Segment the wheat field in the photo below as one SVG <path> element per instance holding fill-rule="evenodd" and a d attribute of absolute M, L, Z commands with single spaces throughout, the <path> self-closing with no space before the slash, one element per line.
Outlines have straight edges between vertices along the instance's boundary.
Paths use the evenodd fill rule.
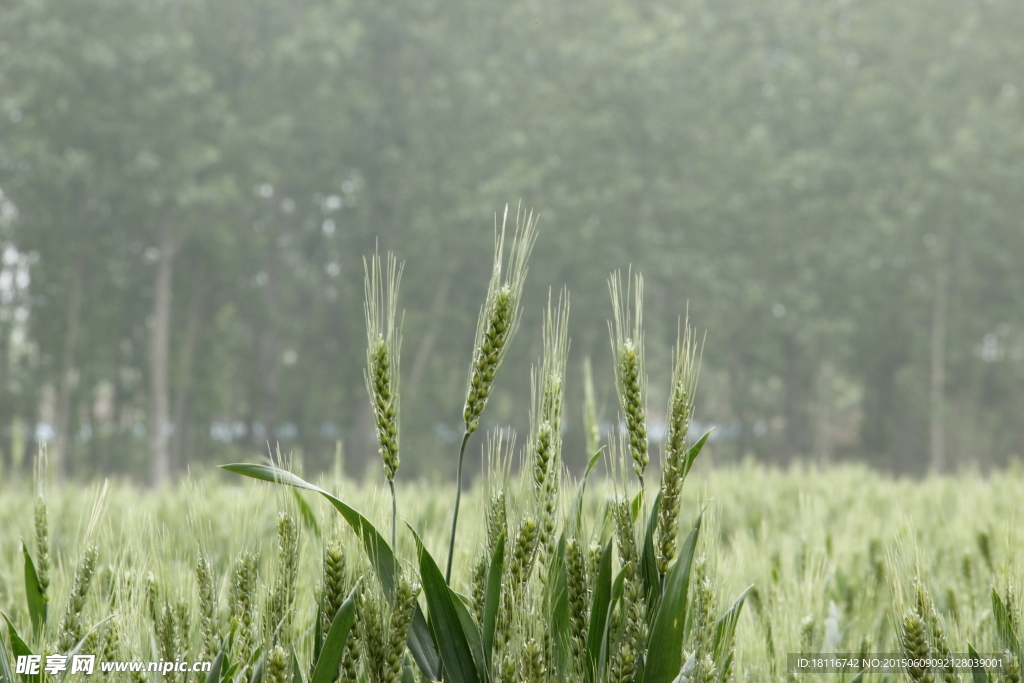
<path fill-rule="evenodd" d="M 748 599 L 736 627 L 734 680 L 785 680 L 787 652 L 900 652 L 904 614 L 913 610 L 905 596 L 920 579 L 931 597 L 952 651 L 1005 652 L 993 613 L 991 589 L 1003 596 L 1019 584 L 1021 556 L 1017 517 L 1024 474 L 897 481 L 860 468 L 770 470 L 753 464 L 729 469 L 696 468 L 680 499 L 685 526 L 706 508 L 699 548 L 716 615 L 721 614 L 746 587 L 755 586 L 757 600 Z M 311 661 L 318 604 L 322 601 L 324 545 L 339 544 L 345 562 L 345 589 L 370 568 L 357 536 L 319 496 L 302 493 L 312 515 L 307 520 L 291 491 L 269 483 L 234 481 L 219 476 L 154 493 L 128 485 L 111 485 L 102 496 L 100 488 L 52 488 L 46 493 L 50 549 L 49 621 L 37 645 L 59 641 L 56 623 L 66 611 L 75 571 L 90 544 L 97 548 L 96 570 L 82 609 L 82 633 L 114 612 L 119 616 L 100 627 L 95 652 L 102 650 L 106 630 L 116 623 L 118 659 L 161 659 L 152 649 L 159 633 L 144 585 L 150 574 L 167 606 L 181 605 L 188 618 L 174 646 L 180 658 L 199 658 L 203 643 L 196 563 L 201 556 L 209 562 L 215 596 L 215 629 L 221 637 L 231 630 L 234 573 L 246 552 L 259 557 L 251 598 L 258 621 L 264 618 L 278 575 L 278 518 L 283 511 L 298 523 L 297 581 L 291 639 L 300 662 Z M 31 645 L 32 629 L 26 598 L 21 538 L 37 559 L 31 488 L 5 486 L 0 503 L 0 607 Z M 447 541 L 446 528 L 454 491 L 402 481 L 401 519 L 420 532 L 428 549 L 439 558 Z M 318 482 L 386 529 L 391 509 L 385 487 L 329 478 Z M 475 556 L 487 545 L 484 524 L 466 524 L 453 565 L 453 587 L 471 596 Z M 605 507 L 617 486 L 596 476 L 584 501 L 584 517 L 598 539 Z M 482 480 L 469 489 L 462 502 L 465 519 L 484 520 L 487 514 L 488 488 Z M 416 548 L 411 532 L 398 534 L 398 558 L 410 575 L 416 575 Z M 875 680 L 903 680 L 902 676 L 875 674 Z M 363 587 L 372 593 L 381 589 L 371 580 Z M 820 674 L 847 681 L 851 675 Z"/>
<path fill-rule="evenodd" d="M 572 476 L 563 465 L 562 440 L 568 353 L 569 292 L 550 296 L 542 324 L 543 352 L 533 367 L 529 433 L 482 432 L 471 443 L 484 452 L 485 475 L 470 483 L 463 476 L 463 462 L 518 326 L 527 261 L 537 232 L 533 214 L 519 212 L 507 251 L 504 226 L 497 234 L 494 263 L 467 376 L 462 446 L 448 464 L 456 476 L 447 486 L 402 478 L 400 437 L 401 265 L 393 255 L 366 259 L 366 386 L 384 475 L 352 482 L 338 464 L 331 474 L 302 479 L 301 464 L 279 454 L 267 462 L 234 463 L 158 491 L 120 483 L 79 487 L 51 484 L 45 455 L 39 456 L 34 479 L 0 487 L 0 646 L 0 682 L 64 680 L 66 669 L 29 670 L 29 657 L 48 662 L 88 653 L 103 662 L 161 662 L 163 671 L 126 670 L 104 674 L 117 680 L 222 683 L 417 683 L 711 683 L 800 680 L 1020 682 L 1021 634 L 1017 595 L 1022 564 L 1017 518 L 1024 473 L 896 480 L 858 466 L 769 468 L 752 463 L 721 468 L 700 454 L 709 434 L 691 434 L 702 347 L 688 320 L 681 321 L 671 366 L 656 375 L 668 379 L 667 432 L 658 444 L 648 438 L 648 372 L 644 359 L 643 280 L 639 274 L 612 273 L 610 332 L 620 429 L 607 435 L 598 430 L 589 363 L 585 363 L 586 472 Z M 815 660 L 844 657 L 832 674 L 794 668 L 794 657 Z M 206 663 L 209 671 L 177 669 L 181 662 Z M 981 653 L 975 662 L 949 663 L 955 655 Z M 865 667 L 872 656 L 889 665 Z"/>

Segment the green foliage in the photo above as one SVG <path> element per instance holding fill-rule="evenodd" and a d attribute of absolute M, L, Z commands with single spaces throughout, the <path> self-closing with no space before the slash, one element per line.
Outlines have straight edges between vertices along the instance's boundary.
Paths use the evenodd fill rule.
<path fill-rule="evenodd" d="M 0 8 L 0 240 L 5 291 L 0 318 L 0 415 L 3 471 L 26 471 L 41 405 L 53 410 L 62 468 L 77 478 L 113 472 L 147 478 L 155 365 L 166 370 L 172 468 L 237 459 L 278 439 L 317 469 L 329 464 L 338 437 L 346 440 L 352 473 L 372 464 L 371 408 L 362 394 L 362 295 L 355 273 L 376 239 L 418 259 L 405 278 L 405 448 L 407 473 L 432 473 L 466 421 L 466 347 L 483 294 L 491 269 L 492 211 L 510 197 L 527 197 L 555 227 L 536 250 L 532 268 L 544 280 L 567 280 L 574 292 L 574 351 L 606 364 L 604 275 L 631 262 L 644 268 L 651 323 L 644 342 L 650 361 L 668 357 L 682 300 L 711 332 L 701 419 L 723 423 L 721 454 L 779 459 L 861 456 L 888 470 L 918 471 L 926 462 L 934 342 L 944 341 L 942 401 L 949 456 L 1001 467 L 1021 452 L 1021 303 L 1022 203 L 1021 14 L 1008 2 L 967 4 L 946 0 L 757 3 L 684 1 L 652 8 L 611 0 L 580 6 L 515 0 L 495 9 L 464 2 L 300 0 L 285 7 L 268 0 L 160 3 L 38 0 Z M 496 421 L 527 426 L 513 399 L 529 390 L 528 361 L 514 354 L 494 395 L 477 386 L 468 421 L 486 396 Z M 153 319 L 161 293 L 167 297 L 166 358 L 155 358 Z M 568 420 L 566 438 L 582 445 L 594 432 Z M 594 407 L 611 403 L 608 380 L 594 386 Z M 524 321 L 544 293 L 526 287 Z M 649 406 L 670 398 L 667 387 L 651 387 Z M 946 293 L 945 331 L 932 323 Z M 583 446 L 570 450 L 570 464 L 581 467 Z M 492 360 L 476 357 L 481 383 Z M 481 334 L 496 344 L 504 326 Z"/>

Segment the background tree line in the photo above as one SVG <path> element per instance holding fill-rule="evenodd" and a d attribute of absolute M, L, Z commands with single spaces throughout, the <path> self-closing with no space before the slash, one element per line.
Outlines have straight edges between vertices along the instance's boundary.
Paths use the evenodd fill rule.
<path fill-rule="evenodd" d="M 580 363 L 591 355 L 606 420 L 615 420 L 607 329 L 607 273 L 632 266 L 645 274 L 652 415 L 662 412 L 669 351 L 682 310 L 707 333 L 697 417 L 718 426 L 715 458 L 857 458 L 900 472 L 1005 465 L 1024 449 L 1024 192 L 1023 15 L 1011 1 L 753 0 L 474 2 L 467 0 L 154 0 L 17 0 L 0 6 L 0 464 L 9 472 L 44 438 L 65 476 L 123 473 L 158 482 L 191 463 L 223 462 L 229 451 L 265 451 L 268 440 L 303 453 L 309 468 L 327 466 L 341 438 L 353 468 L 373 459 L 374 443 L 363 379 L 362 257 L 378 246 L 405 259 L 402 388 L 404 470 L 428 473 L 453 457 L 473 333 L 490 266 L 495 212 L 519 198 L 541 212 L 541 236 L 531 262 L 525 321 L 487 414 L 494 424 L 527 425 L 528 366 L 540 350 L 539 319 L 548 286 L 568 285 L 572 296 L 569 463 L 582 460 Z"/>

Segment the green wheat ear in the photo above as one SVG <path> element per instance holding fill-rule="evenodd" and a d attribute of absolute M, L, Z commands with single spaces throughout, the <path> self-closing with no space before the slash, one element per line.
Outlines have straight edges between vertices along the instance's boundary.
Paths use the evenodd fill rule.
<path fill-rule="evenodd" d="M 569 341 L 567 335 L 569 307 L 568 293 L 563 290 L 556 305 L 552 304 L 550 293 L 542 328 L 543 354 L 540 366 L 531 373 L 532 394 L 531 429 L 528 449 L 533 460 L 533 476 L 535 492 L 542 515 L 540 533 L 541 565 L 554 551 L 558 498 L 562 465 L 562 413 Z"/>
<path fill-rule="evenodd" d="M 67 652 L 84 636 L 82 621 L 82 615 L 92 579 L 96 569 L 98 554 L 98 549 L 96 545 L 90 545 L 85 551 L 76 569 L 68 602 L 63 618 L 60 622 L 58 648 L 59 652 Z"/>
<path fill-rule="evenodd" d="M 367 334 L 367 364 L 364 377 L 371 404 L 383 467 L 392 495 L 392 523 L 391 546 L 396 547 L 397 505 L 394 478 L 400 463 L 399 452 L 399 367 L 401 339 L 401 323 L 396 324 L 397 297 L 403 266 L 398 263 L 394 255 L 389 252 L 382 267 L 380 256 L 375 253 L 368 263 L 364 258 L 364 306 Z"/>
<path fill-rule="evenodd" d="M 47 457 L 44 444 L 40 449 L 34 465 L 36 499 L 34 511 L 34 520 L 37 556 L 36 568 L 38 584 L 44 605 L 50 602 L 49 586 L 50 582 L 50 550 L 46 487 L 47 481 Z"/>
<path fill-rule="evenodd" d="M 668 428 L 663 451 L 661 474 L 662 478 L 658 514 L 658 526 L 657 561 L 659 574 L 664 575 L 675 558 L 677 541 L 680 493 L 693 459 L 687 460 L 686 440 L 693 412 L 694 399 L 699 371 L 699 356 L 694 340 L 693 331 L 687 320 L 683 325 L 683 330 L 677 337 L 671 379 L 671 387 L 668 406 Z"/>
<path fill-rule="evenodd" d="M 630 453 L 632 457 L 634 471 L 643 486 L 645 470 L 649 462 L 646 410 L 647 379 L 645 370 L 642 319 L 642 304 L 643 282 L 642 276 L 638 274 L 634 277 L 627 276 L 627 287 L 623 292 L 620 273 L 615 273 L 608 279 L 613 308 L 613 318 L 609 325 L 615 367 L 616 387 L 621 410 L 625 420 Z M 630 307 L 631 294 L 633 301 Z"/>
<path fill-rule="evenodd" d="M 452 520 L 445 576 L 446 583 L 450 583 L 462 488 L 464 459 L 467 442 L 478 427 L 480 418 L 493 388 L 497 372 L 508 350 L 510 342 L 518 327 L 521 315 L 520 303 L 527 272 L 527 261 L 536 239 L 536 219 L 532 211 L 523 213 L 517 210 L 515 232 L 513 236 L 507 270 L 503 272 L 505 264 L 504 244 L 508 212 L 507 205 L 500 230 L 496 237 L 494 260 L 486 299 L 478 318 L 473 356 L 471 361 L 463 415 L 465 423 L 465 429 L 459 452 L 456 477 L 456 495 Z"/>
<path fill-rule="evenodd" d="M 473 359 L 471 364 L 464 408 L 465 433 L 472 434 L 478 427 L 480 417 L 492 390 L 497 372 L 508 350 L 510 341 L 518 327 L 520 319 L 520 303 L 527 272 L 527 261 L 536 239 L 536 219 L 532 212 L 522 214 L 517 210 L 515 234 L 512 241 L 510 258 L 504 273 L 504 244 L 508 210 L 507 206 L 496 241 L 494 259 L 485 303 L 478 318 Z"/>

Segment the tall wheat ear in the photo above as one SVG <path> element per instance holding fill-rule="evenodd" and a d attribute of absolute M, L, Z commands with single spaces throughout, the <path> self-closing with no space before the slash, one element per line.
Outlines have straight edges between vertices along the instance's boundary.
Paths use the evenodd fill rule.
<path fill-rule="evenodd" d="M 396 325 L 397 295 L 404 264 L 399 264 L 394 254 L 388 253 L 383 266 L 379 254 L 375 253 L 369 261 L 364 260 L 364 307 L 367 335 L 367 361 L 364 377 L 372 408 L 376 432 L 385 475 L 391 491 L 392 503 L 391 546 L 396 547 L 397 513 L 397 500 L 394 478 L 400 463 L 399 448 L 399 369 L 401 338 L 401 319 Z"/>
<path fill-rule="evenodd" d="M 615 361 L 615 383 L 621 411 L 624 419 L 633 469 L 643 488 L 644 472 L 649 462 L 647 423 L 647 380 L 644 359 L 644 348 L 642 318 L 643 279 L 641 275 L 627 274 L 627 283 L 624 291 L 620 273 L 616 272 L 608 280 L 613 309 L 613 318 L 609 323 L 613 357 Z"/>
<path fill-rule="evenodd" d="M 462 488 L 464 456 L 469 438 L 477 430 L 481 416 L 494 386 L 496 375 L 508 351 L 511 340 L 518 328 L 521 317 L 521 301 L 527 273 L 527 262 L 536 239 L 537 219 L 532 211 L 526 212 L 517 209 L 516 224 L 506 269 L 504 250 L 508 210 L 506 205 L 500 229 L 496 229 L 494 259 L 486 299 L 478 317 L 473 355 L 470 367 L 463 414 L 465 428 L 460 448 L 456 477 L 456 495 L 452 520 L 445 579 L 450 583 Z"/>

